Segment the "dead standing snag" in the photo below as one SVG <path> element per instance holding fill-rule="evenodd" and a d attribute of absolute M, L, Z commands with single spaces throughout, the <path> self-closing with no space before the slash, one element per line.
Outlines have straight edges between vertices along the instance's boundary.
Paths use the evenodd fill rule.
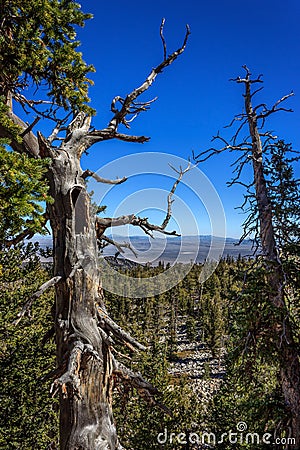
<path fill-rule="evenodd" d="M 273 217 L 272 205 L 266 180 L 264 154 L 270 142 L 274 141 L 278 138 L 270 132 L 263 130 L 267 117 L 279 111 L 291 112 L 292 110 L 282 106 L 283 102 L 293 95 L 293 93 L 283 96 L 270 108 L 264 103 L 253 106 L 253 98 L 262 88 L 252 91 L 252 86 L 262 83 L 261 75 L 252 80 L 248 67 L 244 66 L 245 76 L 231 80 L 244 85 L 244 105 L 245 111 L 235 117 L 229 126 L 237 124 L 237 130 L 229 142 L 218 134 L 212 140 L 221 142 L 221 148 L 211 148 L 195 157 L 198 162 L 204 161 L 216 154 L 226 151 L 238 151 L 240 155 L 233 165 L 235 175 L 230 185 L 238 183 L 246 188 L 245 200 L 242 209 L 247 205 L 248 216 L 244 223 L 244 230 L 241 241 L 254 234 L 257 245 L 261 250 L 268 283 L 270 289 L 269 300 L 274 308 L 269 320 L 271 329 L 276 331 L 275 344 L 279 360 L 279 381 L 287 415 L 290 419 L 291 436 L 295 439 L 295 444 L 287 448 L 299 449 L 300 445 L 300 374 L 299 351 L 289 310 L 286 282 L 286 276 L 280 258 L 279 249 L 277 243 Z M 253 171 L 253 181 L 249 184 L 243 183 L 240 178 L 243 169 L 247 163 L 251 163 Z M 248 128 L 249 136 L 239 141 L 241 132 L 244 127 Z"/>

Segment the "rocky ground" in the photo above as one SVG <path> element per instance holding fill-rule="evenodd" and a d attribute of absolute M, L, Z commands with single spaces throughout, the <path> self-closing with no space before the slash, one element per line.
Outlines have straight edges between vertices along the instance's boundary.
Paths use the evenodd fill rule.
<path fill-rule="evenodd" d="M 220 387 L 225 374 L 224 355 L 224 351 L 220 351 L 220 358 L 213 358 L 212 354 L 207 345 L 199 340 L 191 342 L 187 339 L 186 331 L 186 327 L 183 323 L 177 330 L 177 349 L 174 360 L 171 364 L 170 372 L 173 377 L 179 377 L 183 375 L 187 376 L 195 393 L 198 395 L 204 412 L 205 412 L 205 406 L 209 407 L 209 402 Z M 206 444 L 202 443 L 194 444 L 187 446 L 192 450 L 205 450 L 217 448 L 215 446 Z M 196 432 L 201 428 L 202 424 L 194 424 Z"/>
<path fill-rule="evenodd" d="M 204 343 L 200 341 L 194 342 L 190 342 L 187 338 L 185 325 L 179 326 L 178 335 L 178 341 L 176 357 L 171 364 L 170 372 L 174 377 L 178 376 L 185 375 L 190 379 L 193 389 L 199 396 L 204 403 L 208 402 L 219 388 L 225 374 L 224 357 L 224 352 L 221 352 L 219 358 L 213 358 L 211 352 Z"/>

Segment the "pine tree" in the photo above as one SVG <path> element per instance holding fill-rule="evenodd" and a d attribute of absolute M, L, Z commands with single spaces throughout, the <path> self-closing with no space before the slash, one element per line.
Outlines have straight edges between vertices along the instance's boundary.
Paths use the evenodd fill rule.
<path fill-rule="evenodd" d="M 0 213 L 0 244 L 2 248 L 11 246 L 22 241 L 24 232 L 28 237 L 32 237 L 36 233 L 45 233 L 45 227 L 46 219 L 44 215 L 45 211 L 45 201 L 52 202 L 51 198 L 48 194 L 48 183 L 45 181 L 44 176 L 47 169 L 47 161 L 37 160 L 33 160 L 24 154 L 20 154 L 7 150 L 4 145 L 0 145 L 0 196 L 1 200 Z"/>
<path fill-rule="evenodd" d="M 202 323 L 204 338 L 204 340 L 210 349 L 214 358 L 220 355 L 220 352 L 222 348 L 226 331 L 226 324 L 225 320 L 226 316 L 225 309 L 225 302 L 222 301 L 220 293 L 221 291 L 221 286 L 220 279 L 215 272 L 204 284 L 204 292 L 201 304 L 202 314 Z"/>
<path fill-rule="evenodd" d="M 80 5 L 72 1 L 64 0 L 37 0 L 33 1 L 27 0 L 4 0 L 1 4 L 1 24 L 0 37 L 1 52 L 0 61 L 1 71 L 0 78 L 1 94 L 5 102 L 11 95 L 26 109 L 31 109 L 53 120 L 61 105 L 66 110 L 93 112 L 87 104 L 89 100 L 87 93 L 91 80 L 87 78 L 87 74 L 94 70 L 92 66 L 85 63 L 78 49 L 80 43 L 76 38 L 76 26 L 83 27 L 86 20 L 90 19 L 92 16 L 81 11 Z M 30 100 L 24 96 L 24 89 L 28 87 L 32 81 L 37 88 L 47 86 L 46 98 L 42 108 L 38 108 L 42 99 Z M 2 133 L 7 134 L 5 127 L 2 123 Z"/>
<path fill-rule="evenodd" d="M 50 380 L 46 378 L 49 372 L 55 369 L 55 346 L 50 334 L 46 334 L 52 327 L 51 309 L 54 301 L 54 292 L 48 292 L 34 302 L 19 326 L 15 324 L 24 305 L 24 299 L 30 300 L 31 293 L 38 288 L 40 282 L 46 281 L 49 276 L 48 271 L 41 267 L 36 247 L 32 243 L 25 245 L 21 243 L 8 250 L 0 250 L 0 264 L 2 268 L 0 272 L 0 340 L 1 344 L 0 359 L 1 387 L 1 403 L 2 411 L 0 419 L 0 447 L 10 449 L 45 449 L 51 442 L 56 446 L 58 442 L 58 416 L 57 412 L 58 402 L 49 395 Z"/>

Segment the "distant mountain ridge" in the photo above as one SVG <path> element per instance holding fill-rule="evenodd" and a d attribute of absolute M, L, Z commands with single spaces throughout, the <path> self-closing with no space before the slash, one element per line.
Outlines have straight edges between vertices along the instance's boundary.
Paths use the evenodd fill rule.
<path fill-rule="evenodd" d="M 156 265 L 160 261 L 172 263 L 176 262 L 185 263 L 195 262 L 200 263 L 205 261 L 208 256 L 211 260 L 229 256 L 236 258 L 240 255 L 242 257 L 250 257 L 253 253 L 253 242 L 249 238 L 238 245 L 239 240 L 234 238 L 227 237 L 224 242 L 224 238 L 208 235 L 167 236 L 151 238 L 148 236 L 141 236 L 135 235 L 129 236 L 115 235 L 108 235 L 118 243 L 129 242 L 138 255 L 137 259 L 129 249 L 125 249 L 121 256 L 134 262 L 141 263 L 149 263 Z M 39 242 L 42 248 L 52 247 L 52 238 L 49 236 L 37 236 L 31 241 Z M 103 254 L 104 257 L 114 256 L 117 251 L 114 246 L 110 245 L 104 249 Z"/>

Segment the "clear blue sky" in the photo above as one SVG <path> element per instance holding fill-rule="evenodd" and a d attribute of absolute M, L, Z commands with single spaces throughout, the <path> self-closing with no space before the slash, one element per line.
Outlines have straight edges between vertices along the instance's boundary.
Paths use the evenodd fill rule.
<path fill-rule="evenodd" d="M 299 123 L 300 115 L 300 4 L 299 0 L 255 0 L 244 2 L 235 0 L 197 1 L 193 0 L 157 1 L 148 2 L 115 0 L 114 2 L 81 1 L 83 10 L 95 15 L 78 34 L 82 43 L 81 50 L 87 62 L 95 65 L 96 73 L 92 75 L 95 84 L 90 91 L 93 106 L 98 111 L 93 123 L 96 128 L 104 128 L 111 116 L 109 109 L 112 98 L 116 95 L 124 96 L 143 81 L 153 67 L 159 63 L 163 56 L 159 28 L 162 17 L 166 17 L 165 34 L 169 53 L 180 45 L 184 36 L 186 22 L 190 25 L 192 32 L 185 53 L 159 76 L 144 98 L 159 97 L 148 112 L 138 117 L 132 125 L 131 133 L 151 136 L 151 141 L 143 145 L 111 141 L 94 146 L 83 162 L 84 166 L 94 170 L 119 157 L 141 152 L 160 152 L 169 153 L 185 158 L 190 157 L 193 149 L 196 153 L 209 147 L 212 135 L 229 123 L 234 115 L 242 110 L 241 86 L 227 80 L 243 74 L 242 65 L 246 64 L 254 74 L 263 74 L 264 88 L 257 100 L 271 105 L 279 98 L 293 90 L 296 95 L 285 105 L 294 109 L 293 114 L 279 113 L 269 122 L 268 129 L 275 130 L 276 134 L 300 149 Z M 230 180 L 232 156 L 223 154 L 201 165 L 201 169 L 213 183 L 223 203 L 227 221 L 227 236 L 239 236 L 242 216 L 233 209 L 242 202 L 242 188 L 226 188 L 226 181 Z M 126 175 L 126 164 L 122 170 L 117 176 Z M 114 208 L 118 201 L 118 194 L 116 190 Z M 229 137 L 229 131 L 224 130 L 224 136 Z M 141 182 L 141 187 L 148 187 Z"/>

